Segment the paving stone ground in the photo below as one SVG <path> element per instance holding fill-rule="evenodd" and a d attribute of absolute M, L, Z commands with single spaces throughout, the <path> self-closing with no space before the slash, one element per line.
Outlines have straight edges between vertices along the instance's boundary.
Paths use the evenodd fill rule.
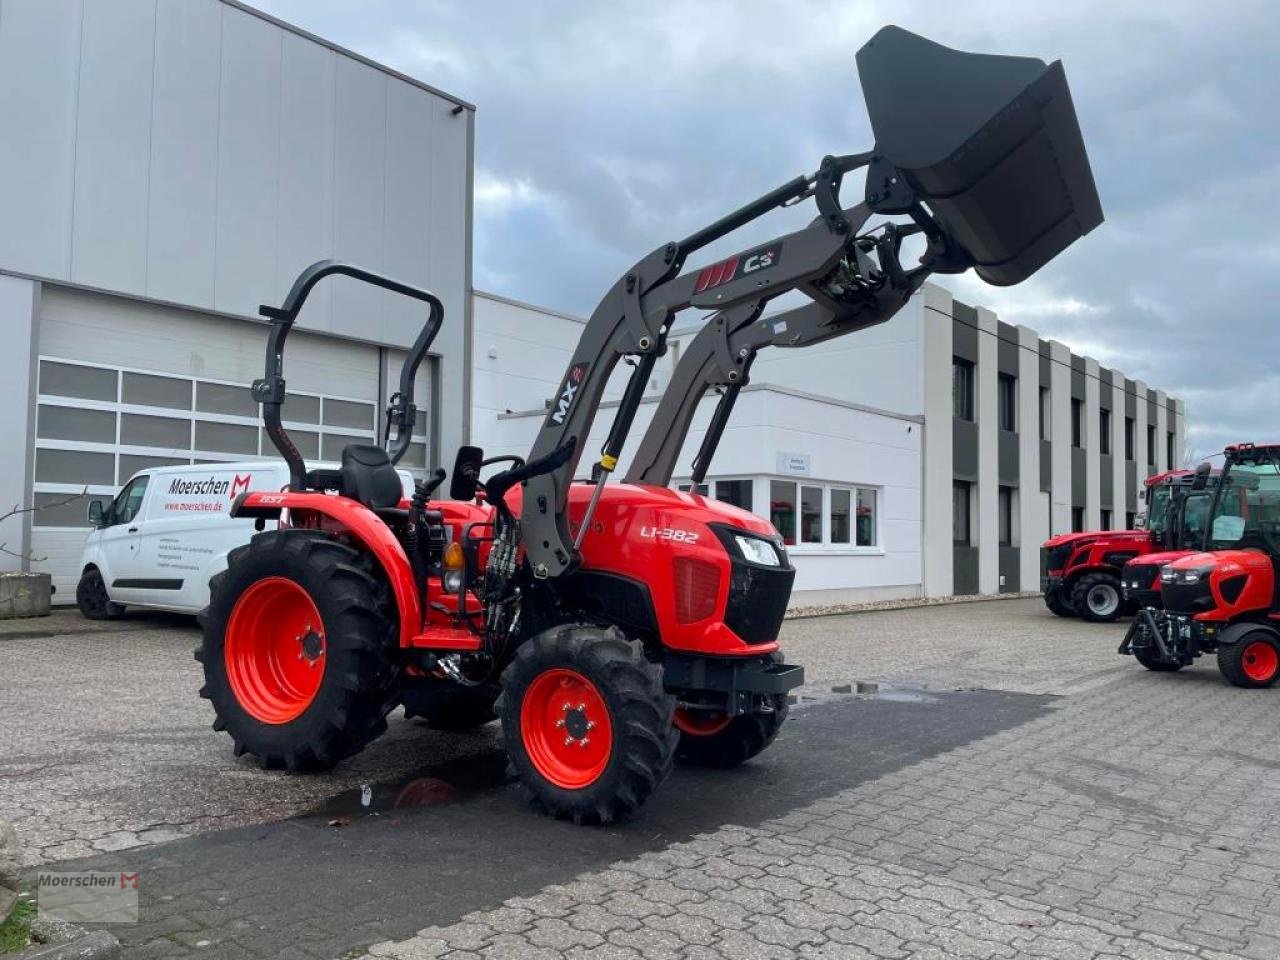
<path fill-rule="evenodd" d="M 20 833 L 37 839 L 30 862 L 81 857 L 125 832 L 127 843 L 148 843 L 147 826 L 172 825 L 189 837 L 75 860 L 75 865 L 147 864 L 147 876 L 172 878 L 143 897 L 145 938 L 134 938 L 131 956 L 597 957 L 601 958 L 910 957 L 1280 957 L 1280 691 L 1227 688 L 1210 663 L 1173 675 L 1152 675 L 1114 652 L 1123 630 L 1055 619 L 1036 601 L 1019 600 L 799 621 L 786 625 L 787 653 L 805 665 L 814 688 L 870 679 L 934 693 L 817 704 L 798 715 L 771 752 L 730 775 L 681 772 L 653 808 L 616 830 L 582 830 L 532 817 L 499 784 L 448 806 L 328 830 L 318 818 L 275 822 L 374 775 L 386 779 L 420 770 L 424 753 L 465 766 L 494 761 L 489 732 L 462 745 L 401 721 L 351 768 L 326 777 L 286 778 L 232 760 L 192 693 L 191 637 L 159 631 L 144 636 L 0 642 L 0 817 L 17 807 Z M 345 927 L 351 949 L 335 949 L 334 926 Z"/>

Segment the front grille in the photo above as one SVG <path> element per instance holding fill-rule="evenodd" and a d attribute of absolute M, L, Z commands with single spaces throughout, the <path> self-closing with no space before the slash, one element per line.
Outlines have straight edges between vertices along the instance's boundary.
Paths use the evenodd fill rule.
<path fill-rule="evenodd" d="M 1211 609 L 1214 605 L 1208 581 L 1202 580 L 1196 583 L 1162 582 L 1161 589 L 1165 610 L 1176 613 L 1196 613 Z"/>
<path fill-rule="evenodd" d="M 1151 590 L 1159 575 L 1159 566 L 1151 564 L 1130 564 L 1125 567 L 1123 575 L 1124 585 L 1131 589 Z"/>
<path fill-rule="evenodd" d="M 769 568 L 748 564 L 733 557 L 731 564 L 731 575 L 725 624 L 747 644 L 759 644 L 776 640 L 788 605 L 795 573 L 791 567 Z"/>

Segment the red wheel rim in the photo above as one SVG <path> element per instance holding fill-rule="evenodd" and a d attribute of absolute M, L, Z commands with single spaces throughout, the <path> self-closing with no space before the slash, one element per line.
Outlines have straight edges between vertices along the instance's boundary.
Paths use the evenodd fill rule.
<path fill-rule="evenodd" d="M 563 668 L 554 668 L 541 673 L 532 681 L 523 699 L 520 719 L 522 740 L 528 755 L 538 773 L 557 787 L 565 789 L 582 789 L 596 781 L 608 765 L 612 752 L 612 727 L 607 704 L 596 686 L 579 672 Z"/>
<path fill-rule="evenodd" d="M 1277 669 L 1280 665 L 1280 659 L 1275 648 L 1270 644 L 1264 641 L 1255 641 L 1246 646 L 1241 654 L 1243 671 L 1248 678 L 1256 682 L 1268 682 L 1276 675 Z"/>
<path fill-rule="evenodd" d="M 280 576 L 260 579 L 241 594 L 231 613 L 224 641 L 224 659 L 230 687 L 240 706 L 255 719 L 270 724 L 283 724 L 298 718 L 311 704 L 319 691 L 325 670 L 326 646 L 321 617 L 310 595 L 298 583 Z"/>
<path fill-rule="evenodd" d="M 678 706 L 674 715 L 674 724 L 681 732 L 694 736 L 711 736 L 720 732 L 729 726 L 732 718 L 723 712 L 715 711 L 694 710 Z"/>

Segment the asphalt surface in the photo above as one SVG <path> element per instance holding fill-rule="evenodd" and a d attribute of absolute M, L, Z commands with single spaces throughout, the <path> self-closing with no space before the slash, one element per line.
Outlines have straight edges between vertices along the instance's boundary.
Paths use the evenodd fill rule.
<path fill-rule="evenodd" d="M 381 957 L 872 957 L 1280 957 L 1280 692 L 1229 689 L 1209 662 L 1173 676 L 1150 674 L 1114 652 L 1122 630 L 1056 619 L 1035 601 L 1006 601 L 788 622 L 784 638 L 789 658 L 805 663 L 812 685 L 774 747 L 736 772 L 679 770 L 638 816 L 611 828 L 576 828 L 530 813 L 503 779 L 495 725 L 468 736 L 438 734 L 403 719 L 364 753 L 328 776 L 290 777 L 232 758 L 225 738 L 208 730 L 208 705 L 195 698 L 194 631 L 179 625 L 113 635 L 0 640 L 0 816 L 15 818 L 29 862 L 142 872 L 142 922 L 113 928 L 132 956 Z M 859 681 L 880 681 L 881 693 L 864 698 L 829 691 Z M 394 807 L 409 782 L 406 798 L 439 805 Z"/>

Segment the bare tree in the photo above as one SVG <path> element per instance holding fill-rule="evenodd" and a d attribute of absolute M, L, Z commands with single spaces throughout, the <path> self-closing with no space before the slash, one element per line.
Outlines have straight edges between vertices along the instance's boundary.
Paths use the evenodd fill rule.
<path fill-rule="evenodd" d="M 87 496 L 87 486 L 78 493 L 55 499 L 38 506 L 23 507 L 15 504 L 12 509 L 0 516 L 0 524 L 12 517 L 28 513 L 37 513 L 44 510 L 69 504 Z M 19 558 L 28 562 L 44 562 L 48 557 L 37 557 L 9 549 L 6 542 L 0 542 L 0 553 Z"/>

